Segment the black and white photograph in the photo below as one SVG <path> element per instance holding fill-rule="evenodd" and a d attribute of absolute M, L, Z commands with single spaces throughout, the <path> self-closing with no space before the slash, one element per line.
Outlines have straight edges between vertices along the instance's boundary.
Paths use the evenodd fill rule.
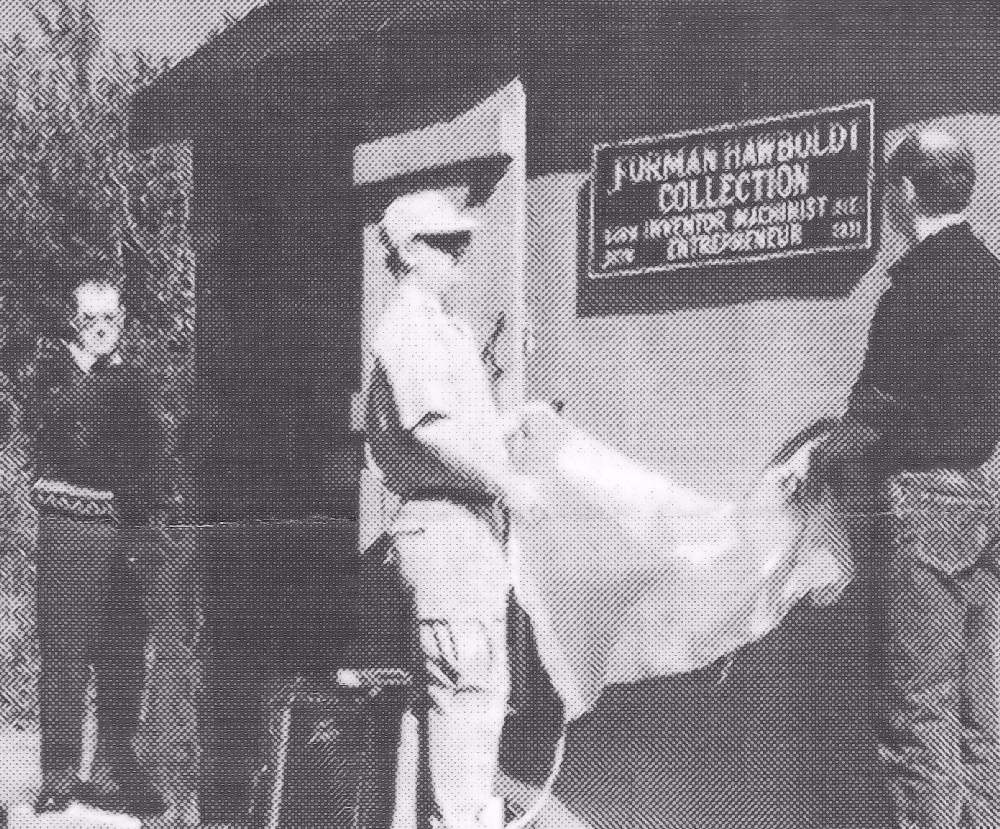
<path fill-rule="evenodd" d="M 73 829 L 1000 829 L 1000 12 L 980 0 L 61 0 L 0 0 L 0 828 Z"/>

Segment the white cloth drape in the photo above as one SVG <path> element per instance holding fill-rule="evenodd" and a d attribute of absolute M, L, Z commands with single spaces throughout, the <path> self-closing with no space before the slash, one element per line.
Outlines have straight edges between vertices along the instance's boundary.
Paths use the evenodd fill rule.
<path fill-rule="evenodd" d="M 531 525 L 515 522 L 512 541 L 516 595 L 532 621 L 540 655 L 571 721 L 590 710 L 605 686 L 690 671 L 707 665 L 775 629 L 795 603 L 808 596 L 819 605 L 835 600 L 853 575 L 846 544 L 827 503 L 806 502 L 798 494 L 813 444 L 807 444 L 786 464 L 766 469 L 750 493 L 740 502 L 715 502 L 649 471 L 555 415 L 547 406 L 526 406 L 510 446 L 516 467 L 539 482 L 548 517 Z"/>

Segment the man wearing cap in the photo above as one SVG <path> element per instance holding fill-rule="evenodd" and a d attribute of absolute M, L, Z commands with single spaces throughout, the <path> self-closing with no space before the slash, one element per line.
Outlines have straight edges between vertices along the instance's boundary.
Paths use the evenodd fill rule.
<path fill-rule="evenodd" d="M 430 704 L 426 724 L 427 753 L 437 824 L 447 829 L 498 828 L 503 825 L 503 802 L 492 794 L 507 700 L 506 603 L 510 580 L 506 555 L 507 522 L 501 502 L 533 521 L 541 514 L 532 483 L 513 474 L 505 445 L 503 428 L 476 341 L 468 326 L 448 313 L 447 293 L 466 278 L 459 262 L 477 224 L 436 190 L 399 196 L 387 209 L 380 225 L 389 267 L 398 283 L 372 343 L 376 363 L 368 400 L 368 441 L 385 485 L 403 500 L 391 530 L 403 575 L 413 590 L 420 631 L 420 644 L 428 677 Z"/>
<path fill-rule="evenodd" d="M 867 354 L 843 420 L 813 455 L 813 473 L 836 490 L 849 510 L 866 513 L 874 508 L 888 517 L 885 536 L 877 541 L 873 555 L 879 601 L 879 756 L 898 829 L 983 829 L 1000 826 L 1000 742 L 997 692 L 1000 579 L 996 550 L 1000 537 L 1000 458 L 994 454 L 1000 433 L 1000 264 L 963 219 L 975 182 L 972 152 L 954 137 L 936 130 L 908 131 L 890 159 L 887 171 L 887 203 L 890 219 L 911 247 L 890 272 L 892 285 L 881 299 L 870 329 Z"/>

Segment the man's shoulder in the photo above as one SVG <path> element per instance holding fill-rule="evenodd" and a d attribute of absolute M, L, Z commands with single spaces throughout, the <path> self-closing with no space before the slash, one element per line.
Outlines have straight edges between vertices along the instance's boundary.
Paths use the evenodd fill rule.
<path fill-rule="evenodd" d="M 933 305 L 932 312 L 940 325 L 964 338 L 978 336 L 985 328 L 991 330 L 1000 311 L 1000 260 L 966 222 L 954 227 L 936 250 L 936 255 L 928 261 L 917 263 L 919 280 L 929 285 L 929 289 L 921 292 Z"/>
<path fill-rule="evenodd" d="M 978 294 L 995 295 L 1000 288 L 1000 259 L 971 227 L 963 223 L 958 232 L 951 234 L 948 247 L 943 253 L 941 264 L 949 270 L 944 279 L 953 291 L 961 291 L 963 287 L 968 291 Z"/>
<path fill-rule="evenodd" d="M 901 258 L 890 270 L 891 277 L 914 277 L 920 282 L 928 280 L 935 284 L 947 285 L 950 290 L 954 290 L 967 281 L 971 284 L 983 283 L 983 276 L 1000 275 L 1000 261 L 965 220 L 964 221 L 948 227 L 918 245 Z"/>
<path fill-rule="evenodd" d="M 936 235 L 933 246 L 926 247 L 939 257 L 975 257 L 987 259 L 992 263 L 1000 267 L 1000 263 L 968 221 L 964 220 L 946 228 Z"/>
<path fill-rule="evenodd" d="M 982 262 L 983 267 L 1000 275 L 1000 260 L 995 253 L 980 236 L 973 234 L 970 230 L 970 235 L 973 241 L 971 249 L 972 253 Z"/>

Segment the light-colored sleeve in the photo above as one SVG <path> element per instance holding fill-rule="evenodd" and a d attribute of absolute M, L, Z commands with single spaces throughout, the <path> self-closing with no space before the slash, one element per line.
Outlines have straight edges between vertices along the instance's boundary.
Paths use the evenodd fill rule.
<path fill-rule="evenodd" d="M 380 323 L 376 334 L 373 351 L 385 370 L 392 389 L 402 428 L 410 430 L 429 420 L 454 417 L 457 409 L 455 374 L 451 362 L 454 358 L 443 338 L 430 322 L 418 316 L 390 312 Z"/>

